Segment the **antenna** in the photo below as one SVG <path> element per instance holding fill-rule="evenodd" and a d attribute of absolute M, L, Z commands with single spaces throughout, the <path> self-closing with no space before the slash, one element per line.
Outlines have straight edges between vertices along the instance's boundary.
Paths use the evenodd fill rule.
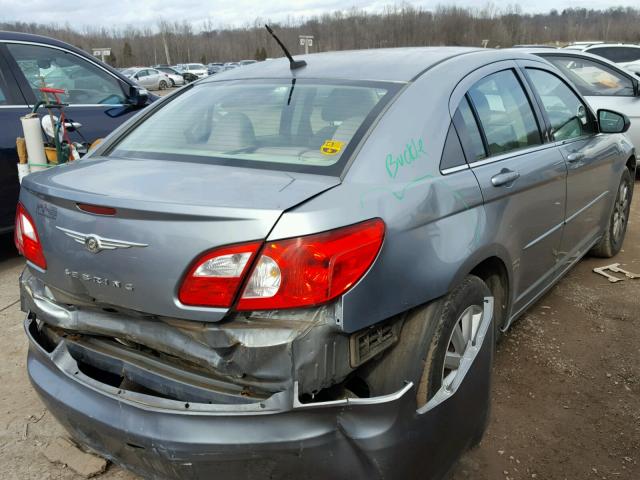
<path fill-rule="evenodd" d="M 267 30 L 274 38 L 284 52 L 290 63 L 290 69 L 293 70 L 306 66 L 308 64 L 303 60 L 294 60 L 290 53 L 286 47 L 267 24 L 264 25 Z"/>

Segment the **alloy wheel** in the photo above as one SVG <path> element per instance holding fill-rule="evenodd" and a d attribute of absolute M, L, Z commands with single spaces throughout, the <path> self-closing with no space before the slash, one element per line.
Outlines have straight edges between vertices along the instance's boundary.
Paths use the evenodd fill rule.
<path fill-rule="evenodd" d="M 469 346 L 474 343 L 477 335 L 478 329 L 481 323 L 483 312 L 482 306 L 477 305 L 471 305 L 459 316 L 450 337 L 443 367 L 442 380 L 442 384 L 445 389 L 449 390 L 454 382 L 459 372 L 461 360 Z"/>
<path fill-rule="evenodd" d="M 624 231 L 627 220 L 627 214 L 629 203 L 629 187 L 625 181 L 620 186 L 614 207 L 612 231 L 614 242 L 619 242 Z"/>

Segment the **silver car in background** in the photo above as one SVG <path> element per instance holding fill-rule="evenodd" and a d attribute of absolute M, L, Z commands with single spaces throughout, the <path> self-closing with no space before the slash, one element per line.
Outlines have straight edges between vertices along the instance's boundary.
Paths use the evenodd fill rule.
<path fill-rule="evenodd" d="M 312 54 L 290 63 L 283 58 L 221 73 L 185 87 L 147 108 L 111 135 L 85 159 L 24 177 L 17 218 L 16 243 L 28 262 L 19 282 L 29 344 L 28 371 L 33 385 L 51 412 L 79 443 L 148 478 L 303 478 L 308 479 L 443 478 L 461 453 L 481 439 L 488 418 L 492 359 L 496 338 L 588 252 L 610 258 L 622 248 L 633 189 L 635 150 L 624 134 L 630 123 L 624 115 L 606 110 L 593 111 L 567 78 L 549 62 L 521 51 L 439 47 L 372 50 Z"/>
<path fill-rule="evenodd" d="M 167 88 L 171 85 L 170 79 L 165 75 L 156 69 L 145 67 L 134 67 L 123 70 L 121 73 L 134 80 L 140 85 L 150 90 L 163 90 Z"/>
<path fill-rule="evenodd" d="M 165 75 L 170 81 L 172 87 L 184 85 L 186 83 L 184 78 L 181 73 L 171 67 L 156 67 L 156 70 Z"/>

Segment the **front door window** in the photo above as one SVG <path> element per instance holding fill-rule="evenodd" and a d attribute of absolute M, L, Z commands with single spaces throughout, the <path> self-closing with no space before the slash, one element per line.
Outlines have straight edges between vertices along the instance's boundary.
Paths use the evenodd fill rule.
<path fill-rule="evenodd" d="M 36 45 L 20 44 L 8 44 L 8 49 L 26 78 L 37 99 L 43 98 L 39 89 L 43 86 L 62 89 L 68 92 L 60 97 L 62 102 L 72 104 L 125 104 L 125 97 L 121 82 L 113 76 L 90 62 L 74 54 L 58 49 Z"/>

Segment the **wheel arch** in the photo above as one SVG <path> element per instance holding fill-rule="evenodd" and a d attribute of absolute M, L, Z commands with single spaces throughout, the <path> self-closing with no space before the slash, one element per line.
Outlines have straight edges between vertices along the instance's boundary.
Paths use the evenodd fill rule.
<path fill-rule="evenodd" d="M 630 172 L 633 180 L 635 177 L 640 171 L 637 170 L 638 165 L 637 164 L 637 160 L 635 154 L 633 154 L 627 159 L 626 166 Z"/>
<path fill-rule="evenodd" d="M 452 291 L 467 275 L 473 275 L 479 277 L 487 284 L 494 297 L 494 314 L 497 320 L 496 325 L 496 335 L 502 329 L 507 322 L 510 314 L 513 279 L 513 271 L 507 266 L 511 265 L 510 256 L 503 246 L 494 245 L 489 249 L 480 251 L 473 255 L 463 264 L 454 277 L 447 290 Z"/>

